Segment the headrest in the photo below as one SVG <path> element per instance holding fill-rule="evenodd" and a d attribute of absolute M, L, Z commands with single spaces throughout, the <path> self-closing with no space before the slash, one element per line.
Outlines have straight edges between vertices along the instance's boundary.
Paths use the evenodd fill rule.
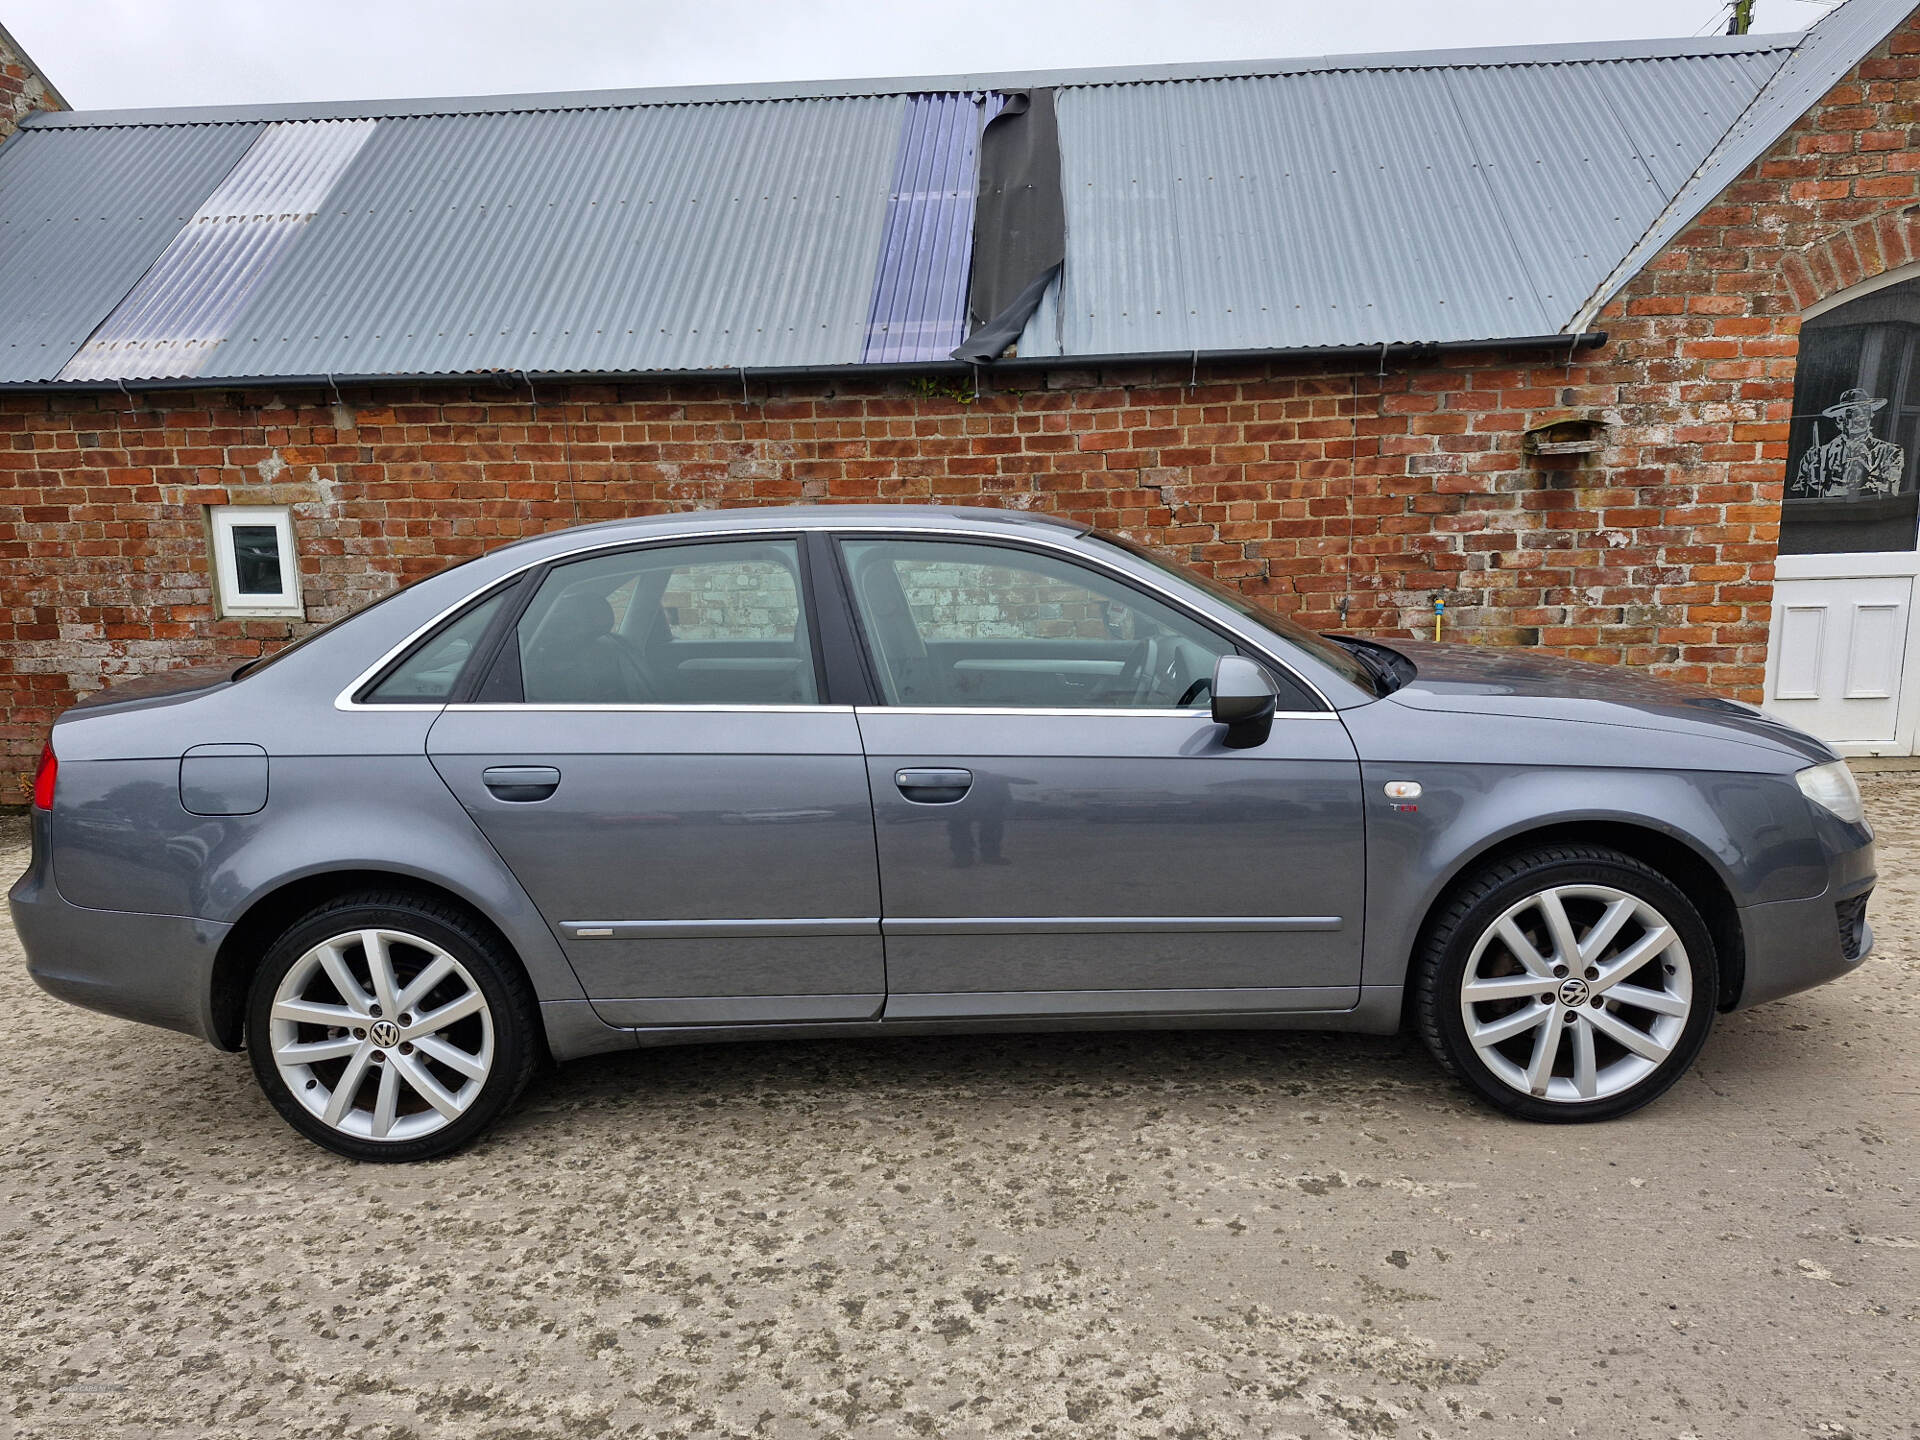
<path fill-rule="evenodd" d="M 589 592 L 577 592 L 563 597 L 556 605 L 548 624 L 549 634 L 570 640 L 583 640 L 611 632 L 614 622 L 612 607 L 606 596 Z"/>

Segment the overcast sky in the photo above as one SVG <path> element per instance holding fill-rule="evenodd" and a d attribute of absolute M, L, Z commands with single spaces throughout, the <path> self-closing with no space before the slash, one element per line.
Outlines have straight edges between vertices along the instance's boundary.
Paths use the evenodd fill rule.
<path fill-rule="evenodd" d="M 886 75 L 938 74 L 1703 34 L 1724 31 L 1729 5 L 1715 0 L 1102 0 L 446 0 L 0 0 L 0 18 L 74 107 L 84 108 L 473 94 Z M 1830 6 L 1818 0 L 1757 0 L 1755 31 L 1803 30 Z"/>

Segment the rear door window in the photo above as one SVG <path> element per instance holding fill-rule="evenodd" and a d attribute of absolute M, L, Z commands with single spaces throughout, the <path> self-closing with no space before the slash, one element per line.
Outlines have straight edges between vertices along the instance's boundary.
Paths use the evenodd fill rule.
<path fill-rule="evenodd" d="M 546 575 L 508 642 L 520 676 L 519 697 L 529 704 L 690 705 L 809 705 L 819 703 L 819 689 L 796 541 L 781 539 L 645 547 L 557 565 Z"/>

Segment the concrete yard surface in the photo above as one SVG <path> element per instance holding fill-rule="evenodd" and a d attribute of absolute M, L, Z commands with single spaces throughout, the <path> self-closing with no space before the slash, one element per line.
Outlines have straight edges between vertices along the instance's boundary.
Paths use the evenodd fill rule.
<path fill-rule="evenodd" d="M 1666 1097 L 1630 1120 L 1590 1127 L 1530 1127 L 1483 1110 L 1440 1076 L 1415 1040 L 1255 1033 L 1150 1033 L 728 1045 L 597 1058 L 542 1077 L 505 1125 L 453 1160 L 414 1167 L 355 1166 L 307 1144 L 270 1111 L 241 1056 L 64 1006 L 31 986 L 10 931 L 0 937 L 0 1435 L 366 1437 L 699 1436 L 1920 1437 L 1920 797 L 1920 775 L 1891 773 L 1862 781 L 1881 837 L 1875 955 L 1837 984 L 1719 1021 L 1700 1065 Z M 25 862 L 16 824 L 0 862 L 12 874 Z"/>

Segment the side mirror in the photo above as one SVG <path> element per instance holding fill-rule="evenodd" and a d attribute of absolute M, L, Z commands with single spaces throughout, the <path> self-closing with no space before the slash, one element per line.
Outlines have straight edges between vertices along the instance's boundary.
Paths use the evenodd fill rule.
<path fill-rule="evenodd" d="M 1212 680 L 1211 719 L 1228 728 L 1222 743 L 1229 748 L 1251 748 L 1263 744 L 1269 736 L 1277 705 L 1278 691 L 1273 680 L 1261 665 L 1243 656 L 1227 655 L 1218 658 Z"/>

